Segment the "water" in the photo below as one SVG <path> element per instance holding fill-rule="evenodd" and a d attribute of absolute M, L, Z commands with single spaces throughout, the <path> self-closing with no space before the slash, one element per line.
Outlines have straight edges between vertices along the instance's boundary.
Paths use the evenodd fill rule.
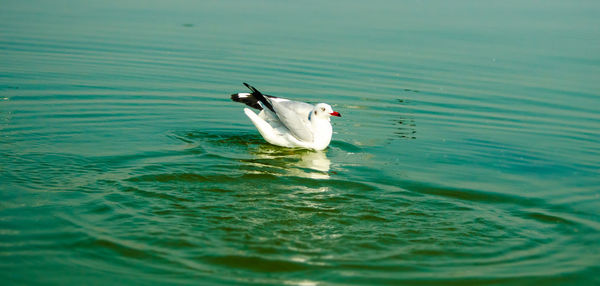
<path fill-rule="evenodd" d="M 411 284 L 597 284 L 600 261 L 600 176 L 600 82 L 600 6 L 597 1 L 502 1 L 402 1 L 348 2 L 214 1 L 119 1 L 86 3 L 69 1 L 3 1 L 0 16 L 0 278 L 7 284 L 251 284 L 260 285 Z M 240 83 L 248 82 L 264 92 L 312 102 L 328 102 L 344 116 L 335 119 L 332 145 L 323 152 L 279 148 L 265 143 L 229 94 L 246 90 Z"/>

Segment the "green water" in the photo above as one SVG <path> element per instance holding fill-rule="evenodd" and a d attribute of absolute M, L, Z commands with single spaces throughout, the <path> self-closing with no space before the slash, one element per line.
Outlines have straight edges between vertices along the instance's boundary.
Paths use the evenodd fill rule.
<path fill-rule="evenodd" d="M 598 1 L 308 1 L 64 1 L 1 1 L 0 6 L 0 277 L 3 285 L 224 284 L 280 285 L 417 284 L 492 284 L 599 285 L 600 257 L 600 6 Z M 266 93 L 305 101 L 329 103 L 344 116 L 335 119 L 332 145 L 322 153 L 267 145 L 235 102 L 229 102 L 229 93 L 246 91 L 241 82 L 250 83 Z"/>

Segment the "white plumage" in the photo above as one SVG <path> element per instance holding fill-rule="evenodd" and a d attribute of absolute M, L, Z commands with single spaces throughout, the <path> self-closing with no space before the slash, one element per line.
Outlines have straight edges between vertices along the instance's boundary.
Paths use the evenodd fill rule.
<path fill-rule="evenodd" d="M 245 114 L 249 117 L 264 139 L 268 142 L 275 145 L 286 147 L 298 147 L 319 150 L 326 149 L 331 140 L 332 134 L 332 128 L 330 120 L 330 116 L 342 116 L 337 112 L 333 111 L 331 106 L 325 103 L 321 103 L 314 105 L 302 102 L 281 98 L 269 96 L 265 96 L 253 87 L 246 84 L 245 85 L 253 91 L 251 94 L 245 93 L 232 94 L 232 100 L 244 103 L 253 108 L 261 109 L 258 115 L 249 109 L 244 107 Z"/>

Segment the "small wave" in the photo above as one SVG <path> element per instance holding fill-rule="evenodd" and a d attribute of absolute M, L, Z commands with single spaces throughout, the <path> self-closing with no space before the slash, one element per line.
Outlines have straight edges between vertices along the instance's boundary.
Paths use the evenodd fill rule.
<path fill-rule="evenodd" d="M 201 258 L 208 263 L 219 265 L 226 267 L 231 267 L 237 269 L 243 269 L 258 272 L 291 272 L 304 271 L 313 267 L 302 263 L 286 260 L 281 260 L 267 259 L 263 257 L 251 256 L 229 255 L 231 256 L 223 256 L 205 257 Z"/>

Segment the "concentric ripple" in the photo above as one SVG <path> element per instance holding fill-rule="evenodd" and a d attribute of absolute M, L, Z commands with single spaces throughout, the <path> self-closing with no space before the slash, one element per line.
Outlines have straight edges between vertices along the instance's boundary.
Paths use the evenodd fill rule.
<path fill-rule="evenodd" d="M 0 10 L 0 277 L 6 285 L 124 284 L 281 285 L 463 285 L 467 284 L 520 285 L 598 285 L 600 231 L 598 177 L 600 171 L 597 31 L 600 8 L 593 0 L 575 5 L 552 0 L 540 5 L 513 1 L 499 3 L 427 2 L 320 3 L 292 2 L 114 2 L 89 3 L 68 0 L 56 2 L 5 1 Z M 248 81 L 264 92 L 310 102 L 328 102 L 345 117 L 333 119 L 333 142 L 322 152 L 268 145 L 244 115 L 240 104 L 229 101 L 228 94 L 245 90 L 241 83 Z"/>

